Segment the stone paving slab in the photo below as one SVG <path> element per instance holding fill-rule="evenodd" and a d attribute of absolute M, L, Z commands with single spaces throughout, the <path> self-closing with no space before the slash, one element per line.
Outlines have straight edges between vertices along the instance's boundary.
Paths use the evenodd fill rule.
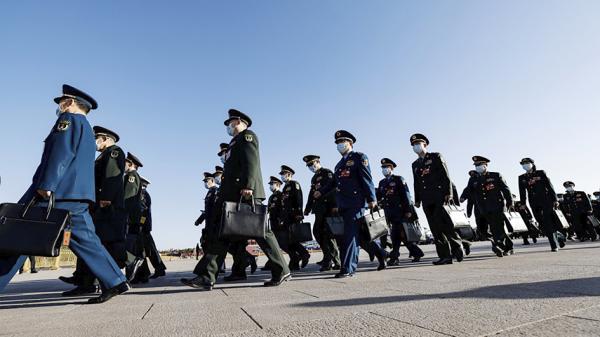
<path fill-rule="evenodd" d="M 196 260 L 176 260 L 167 263 L 168 276 L 137 287 L 130 292 L 102 305 L 85 305 L 86 298 L 62 298 L 59 293 L 71 287 L 57 280 L 58 276 L 72 274 L 72 269 L 18 275 L 0 296 L 0 336 L 252 336 L 484 336 L 488 335 L 509 336 L 600 336 L 600 243 L 571 243 L 558 253 L 551 253 L 544 239 L 537 245 L 525 246 L 516 245 L 516 255 L 503 258 L 494 257 L 487 242 L 473 244 L 473 253 L 464 262 L 446 266 L 431 266 L 435 253 L 434 246 L 422 246 L 427 255 L 420 263 L 411 263 L 405 256 L 400 266 L 377 272 L 376 263 L 370 262 L 365 254 L 361 255 L 360 272 L 353 278 L 340 280 L 332 278 L 334 273 L 320 273 L 313 263 L 279 288 L 263 288 L 261 283 L 270 278 L 270 273 L 259 271 L 243 282 L 221 283 L 211 292 L 202 292 L 180 285 L 179 278 L 190 276 Z M 320 259 L 320 254 L 315 253 L 312 262 Z"/>

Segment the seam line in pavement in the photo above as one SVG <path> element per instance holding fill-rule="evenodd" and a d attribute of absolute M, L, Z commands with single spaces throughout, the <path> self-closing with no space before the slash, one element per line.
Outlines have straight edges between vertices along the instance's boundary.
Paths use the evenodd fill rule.
<path fill-rule="evenodd" d="M 229 296 L 225 290 L 224 289 L 220 289 L 223 293 L 224 295 L 228 297 Z"/>
<path fill-rule="evenodd" d="M 240 308 L 244 313 L 247 316 L 261 329 L 263 329 L 262 325 L 247 312 L 244 308 L 240 307 Z"/>
<path fill-rule="evenodd" d="M 455 337 L 455 335 L 453 335 L 422 326 L 412 323 L 405 321 L 400 320 L 395 318 L 384 315 L 369 311 L 368 313 L 377 316 L 384 318 L 389 319 L 405 324 L 412 326 L 429 331 L 444 335 L 446 336 Z"/>
<path fill-rule="evenodd" d="M 583 317 L 574 316 L 570 315 L 563 315 L 566 317 L 576 319 L 590 321 L 596 322 L 600 322 L 600 320 L 596 319 L 589 318 Z"/>
<path fill-rule="evenodd" d="M 319 297 L 315 295 L 305 292 L 298 290 L 292 290 L 295 292 L 305 295 L 315 298 L 317 298 L 318 300 Z"/>
<path fill-rule="evenodd" d="M 600 305 L 596 305 L 592 306 L 563 313 L 552 316 L 537 320 L 524 323 L 514 326 L 499 330 L 494 332 L 488 333 L 479 336 L 490 336 L 500 334 L 500 333 L 513 330 L 527 326 L 558 318 L 563 317 L 571 317 L 567 314 L 572 314 L 577 312 L 591 309 L 595 308 L 600 307 Z"/>
<path fill-rule="evenodd" d="M 141 319 L 142 320 L 144 320 L 147 315 L 151 310 L 154 306 L 154 303 L 152 303 L 148 309 L 144 314 Z"/>

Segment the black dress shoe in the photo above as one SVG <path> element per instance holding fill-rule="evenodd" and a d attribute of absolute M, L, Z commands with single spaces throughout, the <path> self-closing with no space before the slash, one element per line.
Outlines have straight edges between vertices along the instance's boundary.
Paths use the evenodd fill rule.
<path fill-rule="evenodd" d="M 333 264 L 335 265 L 331 268 L 334 270 L 341 270 L 341 266 L 339 265 L 337 265 Z"/>
<path fill-rule="evenodd" d="M 397 259 L 390 259 L 387 263 L 388 266 L 399 266 L 399 260 Z"/>
<path fill-rule="evenodd" d="M 322 265 L 323 264 L 323 260 L 316 262 L 317 265 Z"/>
<path fill-rule="evenodd" d="M 282 283 L 288 281 L 290 278 L 291 280 L 291 273 L 287 273 L 279 278 L 280 279 L 272 279 L 266 282 L 264 282 L 264 286 L 267 287 L 272 287 L 281 285 Z"/>
<path fill-rule="evenodd" d="M 527 241 L 526 240 L 523 244 L 525 247 L 525 245 L 529 245 L 531 244 Z"/>
<path fill-rule="evenodd" d="M 327 266 L 321 266 L 321 269 L 320 267 L 319 272 L 324 272 L 332 270 L 332 269 L 331 265 Z"/>
<path fill-rule="evenodd" d="M 155 273 L 149 278 L 152 279 L 157 279 L 157 278 L 166 276 L 166 274 L 165 270 L 158 270 L 160 271 L 155 271 Z"/>
<path fill-rule="evenodd" d="M 129 283 L 134 284 L 147 284 L 149 281 L 149 279 L 147 278 L 135 278 Z"/>
<path fill-rule="evenodd" d="M 414 257 L 412 260 L 413 263 L 420 262 L 420 261 L 422 257 L 423 256 L 417 256 L 419 257 Z"/>
<path fill-rule="evenodd" d="M 72 297 L 88 295 L 92 294 L 96 294 L 99 290 L 97 286 L 94 286 L 86 287 L 79 286 L 71 290 L 63 292 L 62 295 L 64 297 Z"/>
<path fill-rule="evenodd" d="M 114 297 L 124 293 L 128 291 L 130 288 L 129 284 L 126 282 L 124 282 L 112 288 L 105 290 L 99 297 L 93 298 L 88 300 L 88 304 L 98 304 L 103 303 L 108 301 Z"/>
<path fill-rule="evenodd" d="M 205 291 L 210 291 L 213 289 L 214 283 L 209 282 L 205 281 L 202 277 L 197 277 L 193 279 L 181 279 L 181 282 L 185 285 L 193 288 L 198 289 Z"/>
<path fill-rule="evenodd" d="M 498 248 L 497 247 L 493 247 L 492 249 L 494 253 L 495 253 L 497 257 L 502 257 L 504 256 L 502 251 Z"/>
<path fill-rule="evenodd" d="M 465 245 L 464 248 L 464 255 L 469 256 L 471 252 L 471 245 L 469 244 L 470 245 Z"/>
<path fill-rule="evenodd" d="M 453 264 L 452 258 L 442 258 L 436 261 L 432 262 L 433 265 L 442 265 Z"/>
<path fill-rule="evenodd" d="M 385 261 L 381 261 L 380 263 L 379 261 L 379 264 L 377 268 L 377 271 L 379 271 L 383 270 L 387 268 Z"/>
<path fill-rule="evenodd" d="M 502 253 L 504 254 L 502 255 L 507 256 L 514 255 L 514 251 L 515 250 L 511 249 Z"/>
<path fill-rule="evenodd" d="M 32 269 L 30 272 L 33 274 L 37 273 L 39 272 L 35 269 Z"/>
<path fill-rule="evenodd" d="M 226 282 L 231 282 L 247 280 L 247 276 L 237 275 L 230 275 L 225 277 L 222 279 Z"/>
<path fill-rule="evenodd" d="M 339 273 L 334 276 L 334 277 L 339 279 L 344 278 L 349 278 L 354 276 L 354 274 L 352 273 Z"/>
<path fill-rule="evenodd" d="M 75 283 L 75 279 L 74 277 L 70 277 L 60 276 L 58 279 L 63 282 L 67 283 L 68 284 L 73 284 Z"/>
<path fill-rule="evenodd" d="M 564 248 L 566 244 L 564 240 L 558 240 L 559 246 L 560 248 Z"/>
<path fill-rule="evenodd" d="M 455 251 L 453 255 L 457 262 L 462 262 L 464 258 L 464 254 L 462 249 L 458 249 L 460 250 Z M 469 251 L 470 253 L 470 250 Z"/>
<path fill-rule="evenodd" d="M 308 265 L 310 257 L 310 255 L 308 255 L 302 258 L 300 267 L 303 269 Z"/>

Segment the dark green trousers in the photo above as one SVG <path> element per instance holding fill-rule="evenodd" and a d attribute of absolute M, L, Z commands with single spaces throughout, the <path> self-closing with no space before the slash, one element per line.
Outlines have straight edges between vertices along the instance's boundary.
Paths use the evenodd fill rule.
<path fill-rule="evenodd" d="M 323 266 L 327 266 L 332 263 L 337 266 L 341 265 L 340 264 L 339 250 L 336 242 L 334 237 L 331 233 L 326 223 L 326 218 L 324 213 L 315 214 L 315 220 L 313 228 L 313 234 L 317 242 L 322 249 L 323 257 Z"/>
<path fill-rule="evenodd" d="M 216 236 L 211 235 L 206 242 L 206 246 L 207 250 L 194 269 L 194 273 L 206 281 L 214 283 L 216 281 L 219 269 L 218 261 L 220 257 L 224 257 L 227 253 L 230 242 L 218 239 Z M 265 239 L 256 240 L 258 244 L 269 260 L 271 268 L 272 278 L 276 280 L 280 279 L 283 275 L 290 273 L 272 230 L 267 230 Z"/>

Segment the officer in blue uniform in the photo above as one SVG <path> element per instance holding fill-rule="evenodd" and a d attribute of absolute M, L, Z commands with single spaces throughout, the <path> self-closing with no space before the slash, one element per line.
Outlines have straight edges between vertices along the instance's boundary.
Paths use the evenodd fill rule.
<path fill-rule="evenodd" d="M 341 245 L 341 271 L 334 277 L 339 278 L 353 277 L 357 270 L 360 245 L 360 231 L 358 220 L 363 217 L 366 206 L 371 210 L 376 209 L 377 203 L 375 188 L 372 178 L 368 157 L 364 154 L 353 150 L 356 139 L 350 132 L 341 129 L 335 133 L 335 141 L 338 151 L 343 156 L 335 168 L 335 185 L 336 195 L 337 211 L 343 217 L 345 226 Z M 362 248 L 372 250 L 378 259 L 379 265 L 378 270 L 385 269 L 385 252 L 376 242 L 372 242 Z M 324 191 L 325 195 L 330 191 Z"/>
<path fill-rule="evenodd" d="M 58 118 L 46 140 L 41 161 L 32 180 L 32 184 L 20 201 L 27 202 L 35 196 L 43 200 L 53 196 L 56 201 L 56 207 L 70 211 L 72 236 L 69 246 L 79 259 L 83 259 L 103 285 L 104 291 L 99 297 L 90 299 L 88 303 L 102 303 L 129 290 L 125 277 L 113 259 L 101 243 L 95 232 L 95 227 L 89 212 L 89 206 L 95 202 L 94 164 L 96 149 L 93 130 L 86 118 L 89 111 L 97 108 L 97 103 L 93 98 L 84 92 L 68 85 L 63 85 L 63 95 L 54 99 L 58 106 L 57 110 Z M 0 292 L 22 265 L 27 256 L 4 258 L 0 271 Z M 47 206 L 47 201 L 39 202 L 39 206 Z"/>
<path fill-rule="evenodd" d="M 203 251 L 206 251 L 207 247 L 207 240 L 209 236 L 207 233 L 210 231 L 215 231 L 214 225 L 215 227 L 214 219 L 218 187 L 215 182 L 214 175 L 209 172 L 204 172 L 204 177 L 203 181 L 208 192 L 207 193 L 204 199 L 204 210 L 194 224 L 196 227 L 204 223 L 204 228 L 202 229 L 200 241 Z"/>
<path fill-rule="evenodd" d="M 378 202 L 384 210 L 386 218 L 391 226 L 391 231 L 392 249 L 388 266 L 394 266 L 399 264 L 400 248 L 402 242 L 404 244 L 413 258 L 413 262 L 418 262 L 425 255 L 415 242 L 408 241 L 404 228 L 403 222 L 412 222 L 417 220 L 417 216 L 412 209 L 412 198 L 408 187 L 403 177 L 393 174 L 393 170 L 398 166 L 390 158 L 382 158 L 381 163 L 382 173 L 385 177 L 379 183 L 377 190 L 377 198 Z"/>

